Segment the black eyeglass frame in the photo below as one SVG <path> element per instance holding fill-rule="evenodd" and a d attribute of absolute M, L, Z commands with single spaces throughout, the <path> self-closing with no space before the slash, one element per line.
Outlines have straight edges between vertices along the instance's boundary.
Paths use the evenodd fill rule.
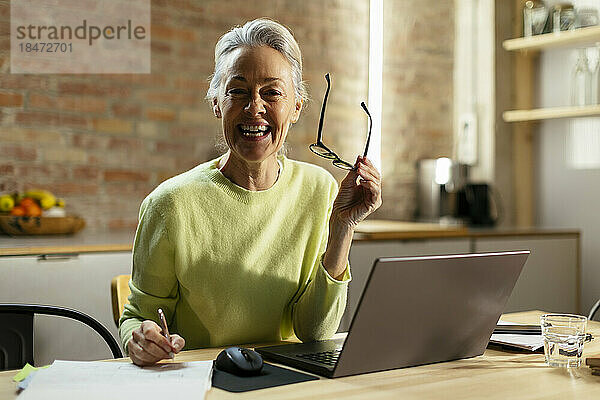
<path fill-rule="evenodd" d="M 316 142 L 309 145 L 309 149 L 316 155 L 327 159 L 331 159 L 332 163 L 335 167 L 347 170 L 355 170 L 355 165 L 343 160 L 333 151 L 324 144 L 322 140 L 322 131 L 324 120 L 326 105 L 331 85 L 329 73 L 324 76 L 327 82 L 327 88 L 325 93 L 321 111 Z M 361 102 L 361 106 L 367 115 L 369 120 L 369 130 L 363 154 L 363 157 L 366 157 L 368 152 L 370 142 L 372 127 L 372 118 L 369 111 L 364 102 Z"/>

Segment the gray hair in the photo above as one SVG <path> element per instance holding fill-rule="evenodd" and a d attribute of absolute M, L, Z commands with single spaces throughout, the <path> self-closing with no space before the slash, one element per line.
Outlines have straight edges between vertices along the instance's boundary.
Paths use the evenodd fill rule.
<path fill-rule="evenodd" d="M 276 21 L 265 18 L 260 18 L 245 23 L 242 27 L 238 26 L 232 29 L 221 37 L 215 46 L 215 69 L 210 78 L 210 84 L 206 98 L 210 103 L 218 97 L 220 86 L 223 80 L 227 66 L 227 56 L 238 48 L 246 46 L 251 47 L 268 46 L 280 52 L 289 62 L 292 68 L 292 75 L 296 101 L 308 101 L 308 94 L 305 83 L 302 79 L 302 59 L 300 49 L 291 32 L 285 27 Z"/>

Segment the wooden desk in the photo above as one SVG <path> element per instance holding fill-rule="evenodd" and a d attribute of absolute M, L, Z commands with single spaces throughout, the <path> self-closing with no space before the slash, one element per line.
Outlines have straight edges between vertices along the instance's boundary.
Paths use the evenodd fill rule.
<path fill-rule="evenodd" d="M 600 376 L 592 376 L 588 367 L 574 369 L 556 369 L 545 366 L 543 354 L 528 354 L 504 352 L 488 349 L 482 356 L 469 359 L 335 379 L 327 379 L 237 394 L 213 388 L 207 395 L 207 399 L 302 399 L 306 398 L 383 399 L 503 399 L 600 399 Z M 180 361 L 206 360 L 214 359 L 221 349 L 203 349 L 183 352 L 176 357 Z M 11 379 L 15 371 L 0 372 L 0 399 L 16 399 L 15 386 Z M 600 354 L 600 322 L 590 322 L 587 330 L 597 338 L 585 346 L 584 357 Z M 511 322 L 538 323 L 540 311 L 506 314 L 503 319 Z"/>

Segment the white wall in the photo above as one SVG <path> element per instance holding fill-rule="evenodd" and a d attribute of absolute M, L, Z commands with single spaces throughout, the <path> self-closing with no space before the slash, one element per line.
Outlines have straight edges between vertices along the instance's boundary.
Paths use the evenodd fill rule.
<path fill-rule="evenodd" d="M 538 127 L 537 144 L 537 159 L 536 172 L 538 176 L 537 199 L 537 223 L 543 227 L 579 228 L 582 232 L 581 251 L 582 312 L 587 314 L 592 305 L 600 296 L 600 169 L 573 169 L 567 159 L 572 119 L 543 121 Z M 540 55 L 538 106 L 543 107 L 569 105 L 571 72 L 577 57 L 577 50 L 547 50 Z M 600 123 L 600 118 L 589 118 L 596 123 Z"/>

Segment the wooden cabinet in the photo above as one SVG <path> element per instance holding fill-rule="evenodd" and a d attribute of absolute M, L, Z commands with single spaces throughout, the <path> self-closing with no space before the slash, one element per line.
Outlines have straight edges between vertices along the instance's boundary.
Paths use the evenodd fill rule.
<path fill-rule="evenodd" d="M 580 295 L 579 291 L 580 283 L 579 259 L 578 255 L 579 237 L 575 235 L 540 237 L 532 236 L 516 237 L 482 238 L 474 239 L 474 252 L 482 252 L 519 250 L 530 250 L 531 252 L 506 307 L 504 312 L 511 312 L 531 310 L 546 310 L 554 312 L 580 313 Z"/>
<path fill-rule="evenodd" d="M 0 257 L 0 268 L 2 272 L 0 283 L 0 302 L 13 303 L 33 303 L 55 305 L 77 309 L 90 315 L 100 321 L 118 339 L 117 329 L 112 318 L 110 291 L 111 278 L 119 274 L 131 274 L 131 251 L 116 252 L 29 256 L 16 256 Z M 34 327 L 34 358 L 38 366 L 50 363 L 55 359 L 86 360 L 112 358 L 111 354 L 101 337 L 88 327 L 78 322 L 51 316 L 36 316 Z"/>
<path fill-rule="evenodd" d="M 378 257 L 427 255 L 524 250 L 530 250 L 531 254 L 518 280 L 505 308 L 505 312 L 523 311 L 536 309 L 557 312 L 580 313 L 579 233 L 564 233 L 566 234 L 524 235 L 520 234 L 506 235 L 475 234 L 462 238 L 453 238 L 422 240 L 357 241 L 353 243 L 350 254 L 352 281 L 349 285 L 347 308 L 338 331 L 344 331 L 348 329 L 374 261 Z"/>

